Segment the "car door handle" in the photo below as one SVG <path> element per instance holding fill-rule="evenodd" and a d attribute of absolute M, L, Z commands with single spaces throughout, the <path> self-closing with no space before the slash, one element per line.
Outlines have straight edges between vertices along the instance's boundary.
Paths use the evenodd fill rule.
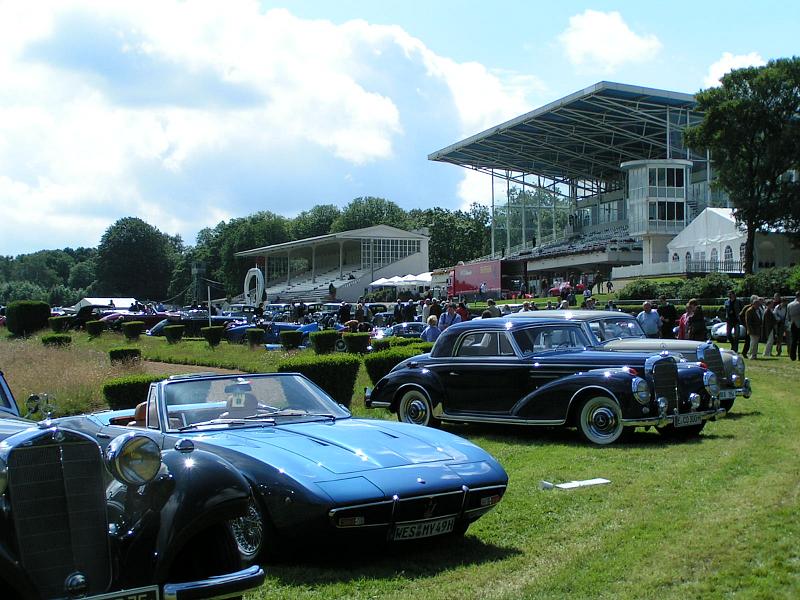
<path fill-rule="evenodd" d="M 458 372 L 450 371 L 449 374 L 451 376 L 458 376 L 461 374 Z"/>
<path fill-rule="evenodd" d="M 112 437 L 108 434 L 104 433 L 97 433 L 96 435 L 98 438 L 109 439 Z"/>

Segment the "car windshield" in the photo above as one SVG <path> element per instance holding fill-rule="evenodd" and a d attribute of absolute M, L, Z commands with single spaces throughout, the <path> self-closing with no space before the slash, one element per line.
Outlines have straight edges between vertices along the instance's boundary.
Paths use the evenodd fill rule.
<path fill-rule="evenodd" d="M 336 419 L 349 417 L 349 413 L 308 380 L 301 376 L 289 374 L 256 375 L 197 378 L 169 382 L 163 387 L 169 430 L 185 430 L 235 426 L 259 426 L 325 419 Z"/>
<path fill-rule="evenodd" d="M 593 321 L 589 322 L 589 327 L 598 345 L 614 339 L 645 338 L 646 336 L 639 323 L 635 318 L 616 318 L 611 318 Z"/>

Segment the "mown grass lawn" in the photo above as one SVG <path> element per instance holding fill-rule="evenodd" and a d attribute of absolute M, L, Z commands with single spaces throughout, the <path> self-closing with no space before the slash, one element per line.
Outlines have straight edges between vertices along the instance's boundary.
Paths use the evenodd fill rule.
<path fill-rule="evenodd" d="M 664 441 L 656 432 L 641 432 L 629 443 L 607 448 L 588 447 L 574 431 L 453 426 L 446 429 L 467 437 L 496 456 L 509 472 L 510 484 L 505 499 L 496 509 L 472 526 L 464 539 L 442 539 L 381 549 L 348 550 L 329 557 L 316 552 L 267 566 L 267 583 L 247 598 L 421 598 L 743 598 L 799 598 L 800 592 L 800 399 L 796 386 L 800 376 L 800 363 L 792 363 L 785 357 L 747 362 L 755 393 L 751 400 L 738 399 L 729 418 L 708 425 L 697 441 L 680 443 Z M 557 482 L 597 477 L 611 479 L 610 485 L 567 491 L 538 489 L 540 480 Z M 367 412 L 357 391 L 353 407 L 355 414 L 391 418 L 386 412 Z M 55 369 L 40 368 L 43 390 Z M 78 340 L 72 353 L 98 343 Z M 10 341 L 2 340 L 0 351 L 8 352 Z M 362 370 L 356 389 L 367 382 Z"/>

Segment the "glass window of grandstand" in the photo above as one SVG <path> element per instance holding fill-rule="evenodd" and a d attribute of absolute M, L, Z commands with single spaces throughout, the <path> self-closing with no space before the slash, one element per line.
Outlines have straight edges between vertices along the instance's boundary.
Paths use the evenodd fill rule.
<path fill-rule="evenodd" d="M 685 207 L 683 201 L 651 201 L 648 204 L 648 217 L 650 221 L 684 221 L 685 213 Z"/>
<path fill-rule="evenodd" d="M 390 264 L 413 254 L 420 252 L 420 240 L 382 239 L 368 240 L 362 240 L 362 268 L 369 268 L 370 256 L 374 257 L 372 265 L 377 266 Z"/>
<path fill-rule="evenodd" d="M 680 167 L 650 167 L 648 170 L 648 196 L 662 198 L 683 198 L 685 194 L 684 187 L 685 183 L 684 168 Z"/>

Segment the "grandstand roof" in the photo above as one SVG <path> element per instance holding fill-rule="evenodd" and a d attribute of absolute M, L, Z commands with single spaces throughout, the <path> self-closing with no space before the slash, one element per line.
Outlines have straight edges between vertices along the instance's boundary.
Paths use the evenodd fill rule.
<path fill-rule="evenodd" d="M 314 246 L 324 243 L 328 243 L 338 240 L 351 240 L 381 238 L 416 239 L 429 239 L 426 235 L 416 232 L 411 232 L 387 225 L 377 225 L 370 227 L 334 233 L 266 246 L 234 253 L 236 257 L 262 256 L 280 252 L 285 252 L 290 249 Z"/>
<path fill-rule="evenodd" d="M 694 124 L 703 116 L 695 110 L 696 104 L 694 95 L 609 82 L 600 82 L 433 153 L 428 158 L 482 171 L 502 170 L 542 176 L 554 182 L 575 181 L 613 181 L 621 179 L 620 164 L 627 161 L 645 159 L 686 158 L 686 149 L 681 146 L 681 130 L 689 123 Z"/>

